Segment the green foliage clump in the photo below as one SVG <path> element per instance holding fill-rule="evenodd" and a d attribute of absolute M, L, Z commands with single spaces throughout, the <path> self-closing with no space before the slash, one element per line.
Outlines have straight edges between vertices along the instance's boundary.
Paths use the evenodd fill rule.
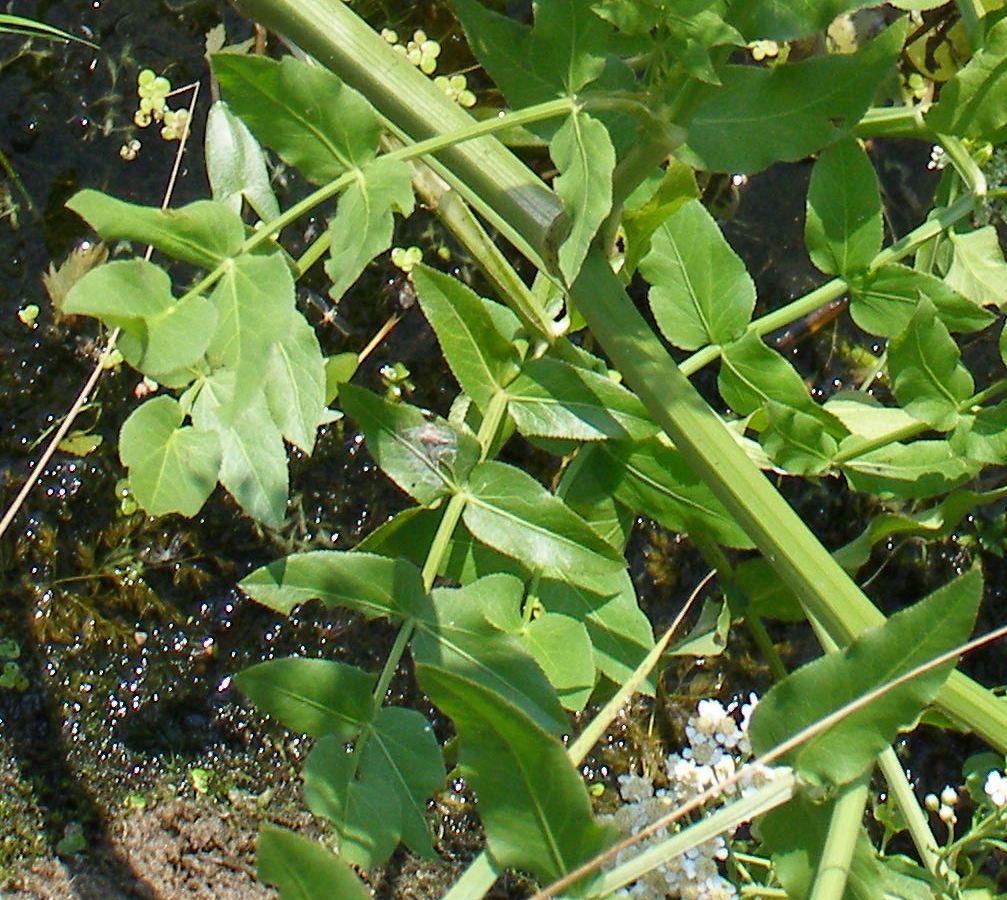
<path fill-rule="evenodd" d="M 1002 754 L 1007 748 L 1007 709 L 1000 698 L 952 668 L 983 599 L 978 567 L 887 619 L 852 578 L 888 536 L 946 537 L 972 509 L 1005 497 L 990 468 L 1007 461 L 1004 341 L 989 341 L 1007 306 L 1006 266 L 995 230 L 971 221 L 986 200 L 985 148 L 1002 141 L 1007 24 L 998 11 L 962 17 L 973 52 L 930 100 L 901 90 L 895 74 L 916 19 L 905 13 L 836 53 L 818 35 L 866 2 L 692 2 L 672 8 L 656 0 L 539 2 L 528 25 L 469 0 L 452 3 L 471 49 L 509 111 L 480 121 L 465 112 L 467 83 L 432 83 L 441 47 L 419 31 L 397 52 L 397 35 L 377 35 L 346 6 L 315 0 L 246 0 L 248 10 L 326 64 L 220 53 L 212 61 L 224 98 L 211 112 L 209 169 L 214 198 L 164 212 L 83 190 L 68 203 L 106 240 L 135 240 L 199 271 L 178 290 L 167 268 L 136 258 L 98 265 L 68 290 L 62 312 L 94 316 L 116 330 L 124 361 L 166 389 L 133 410 L 118 438 L 132 496 L 148 513 L 195 515 L 218 483 L 258 522 L 281 528 L 287 503 L 287 445 L 310 454 L 320 425 L 343 413 L 362 431 L 372 458 L 412 504 L 351 550 L 298 552 L 251 572 L 240 585 L 256 601 L 286 616 L 310 601 L 385 622 L 397 636 L 380 672 L 329 659 L 277 658 L 237 675 L 237 686 L 275 718 L 315 739 L 303 771 L 308 807 L 331 824 L 334 850 L 269 825 L 259 839 L 260 876 L 290 896 L 366 895 L 354 870 L 382 866 L 400 843 L 422 858 L 437 857 L 426 806 L 451 772 L 475 791 L 487 846 L 448 896 L 482 897 L 505 867 L 529 872 L 550 896 L 605 896 L 755 818 L 749 849 L 763 856 L 757 872 L 721 843 L 736 888 L 794 896 L 922 896 L 994 889 L 976 861 L 1003 848 L 986 839 L 1004 814 L 995 777 L 971 843 L 938 845 L 890 744 L 930 705 Z M 637 855 L 598 817 L 577 767 L 631 694 L 655 690 L 650 674 L 665 654 L 720 652 L 733 623 L 745 619 L 780 679 L 753 715 L 750 737 L 759 764 L 779 759 L 790 770 L 748 794 L 730 794 L 746 767 L 677 804 L 637 837 L 661 836 Z M 460 392 L 445 418 L 412 403 L 408 371 L 388 371 L 386 397 L 352 383 L 355 361 L 327 359 L 296 302 L 296 281 L 319 260 L 338 304 L 370 263 L 393 245 L 395 217 L 412 215 L 419 193 L 482 270 L 494 296 L 395 250 Z M 812 292 L 772 311 L 701 197 L 697 173 L 747 173 L 814 155 L 806 202 L 805 249 L 824 282 Z M 711 636 L 657 641 L 626 569 L 625 546 L 637 515 L 687 535 L 716 572 L 720 593 L 702 617 Z M 818 397 L 767 334 L 845 296 L 852 322 L 885 347 L 858 389 Z M 888 235 L 878 177 L 864 139 L 891 135 L 939 144 L 947 158 L 931 215 L 905 236 Z M 875 497 L 880 512 L 854 541 L 830 554 L 763 474 L 832 482 Z M 862 827 L 874 767 L 885 776 L 902 820 L 885 811 L 886 835 L 905 830 L 918 858 L 889 855 Z M 826 655 L 787 674 L 762 619 L 810 620 Z M 408 653 L 416 686 L 449 719 L 455 735 L 443 745 L 420 710 L 387 704 L 388 688 Z M 561 458 L 560 474 L 550 487 L 497 454 L 516 435 Z M 315 187 L 282 213 L 267 184 L 263 145 Z M 316 208 L 329 218 L 325 232 L 295 261 L 279 243 L 283 227 Z M 530 285 L 492 241 L 475 209 L 535 270 Z M 615 697 L 571 745 L 569 714 Z M 994 344 L 995 365 L 981 372 L 961 348 L 972 341 Z M 707 403 L 688 378 L 715 363 L 717 396 Z M 541 179 L 498 138 L 538 146 Z M 626 294 L 632 278 L 646 283 L 646 319 Z M 164 99 L 163 84 L 143 76 L 151 111 Z M 245 200 L 261 221 L 253 229 L 242 216 Z"/>

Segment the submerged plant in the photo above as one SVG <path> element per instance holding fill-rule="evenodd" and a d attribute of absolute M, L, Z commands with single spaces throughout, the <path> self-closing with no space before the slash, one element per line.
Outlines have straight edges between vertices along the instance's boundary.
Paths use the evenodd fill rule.
<path fill-rule="evenodd" d="M 426 860 L 437 858 L 426 807 L 451 770 L 474 789 L 487 846 L 447 896 L 482 897 L 505 867 L 531 872 L 546 896 L 604 896 L 663 872 L 705 871 L 713 891 L 728 873 L 754 893 L 878 896 L 991 889 L 985 874 L 940 849 L 891 744 L 932 702 L 950 726 L 972 731 L 1001 754 L 1007 749 L 1007 705 L 953 667 L 983 596 L 978 567 L 887 619 L 854 580 L 876 545 L 892 535 L 945 537 L 971 509 L 1007 498 L 1007 488 L 987 468 L 1007 460 L 1004 341 L 994 364 L 981 370 L 960 348 L 964 340 L 989 341 L 1007 303 L 1007 269 L 994 228 L 972 223 L 987 194 L 983 148 L 1002 139 L 1002 108 L 979 100 L 1002 94 L 1007 21 L 959 3 L 972 55 L 929 101 L 892 78 L 918 31 L 905 13 L 839 52 L 814 52 L 810 38 L 862 3 L 692 2 L 673 12 L 655 0 L 538 2 L 530 26 L 469 0 L 452 3 L 477 60 L 506 101 L 507 111 L 477 121 L 430 79 L 440 51 L 422 34 L 398 51 L 344 4 L 324 0 L 244 0 L 246 9 L 318 60 L 215 54 L 212 65 L 225 99 L 211 111 L 209 166 L 213 197 L 170 212 L 138 207 L 88 189 L 68 203 L 107 241 L 138 241 L 199 270 L 192 282 L 142 258 L 98 265 L 70 288 L 61 308 L 117 327 L 123 359 L 165 389 L 133 410 L 118 438 L 132 496 L 148 513 L 195 515 L 219 482 L 251 517 L 277 530 L 286 520 L 288 444 L 310 454 L 319 426 L 343 413 L 361 430 L 376 464 L 414 502 L 351 550 L 299 552 L 250 573 L 240 584 L 252 598 L 284 615 L 313 600 L 387 623 L 396 637 L 380 671 L 293 655 L 240 672 L 235 683 L 264 710 L 315 740 L 303 770 L 307 805 L 330 823 L 337 852 L 287 829 L 264 827 L 258 851 L 260 877 L 290 896 L 366 896 L 357 872 L 382 865 L 401 843 Z M 756 709 L 747 735 L 756 760 L 721 778 L 716 769 L 747 739 L 733 719 L 708 705 L 691 722 L 690 745 L 665 776 L 674 784 L 717 776 L 691 800 L 672 790 L 670 811 L 620 843 L 611 822 L 598 818 L 577 768 L 629 695 L 654 691 L 650 673 L 663 655 L 626 570 L 625 543 L 638 514 L 686 534 L 716 572 L 720 592 L 709 608 L 719 634 L 745 619 L 779 680 Z M 460 391 L 445 418 L 411 403 L 407 372 L 390 371 L 390 398 L 349 382 L 355 366 L 327 359 L 297 302 L 296 280 L 321 262 L 333 304 L 342 301 L 367 265 L 393 244 L 395 217 L 411 215 L 419 195 L 485 277 L 482 293 L 404 251 L 397 254 Z M 696 172 L 747 174 L 813 154 L 804 240 L 822 285 L 771 312 L 702 199 Z M 846 297 L 851 321 L 885 348 L 854 389 L 821 398 L 764 335 Z M 887 235 L 877 173 L 863 141 L 891 135 L 939 144 L 947 158 L 930 217 L 903 236 Z M 762 473 L 766 471 L 874 495 L 879 512 L 856 539 L 830 554 Z M 885 856 L 861 827 L 876 766 L 886 779 L 918 858 Z M 809 620 L 826 654 L 788 674 L 762 619 Z M 443 747 L 425 713 L 386 701 L 408 654 L 417 687 L 450 720 L 455 736 Z M 707 871 L 729 849 L 721 836 L 752 819 L 752 846 L 769 864 L 756 875 Z M 510 439 L 529 441 L 563 460 L 553 488 L 497 456 Z M 314 190 L 281 213 L 269 186 L 261 144 L 302 174 Z M 327 229 L 295 260 L 282 248 L 282 229 L 311 211 L 328 217 Z M 616 695 L 568 747 L 569 714 Z M 704 401 L 688 378 L 716 362 L 718 399 Z M 485 220 L 536 272 L 530 285 L 490 237 Z M 500 138 L 539 148 L 540 179 Z M 625 292 L 634 280 L 646 283 L 649 325 Z M 765 759 L 785 764 L 782 776 L 757 784 Z M 654 803 L 637 781 L 623 786 L 636 802 Z M 242 218 L 246 200 L 260 222 Z"/>

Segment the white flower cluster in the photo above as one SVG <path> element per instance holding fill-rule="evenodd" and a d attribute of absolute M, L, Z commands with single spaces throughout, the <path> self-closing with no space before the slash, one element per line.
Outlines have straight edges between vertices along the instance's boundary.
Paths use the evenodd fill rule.
<path fill-rule="evenodd" d="M 1000 809 L 1004 808 L 1007 804 L 1007 778 L 1002 772 L 995 770 L 991 770 L 988 774 L 984 786 L 984 790 L 993 805 Z"/>
<path fill-rule="evenodd" d="M 652 778 L 631 774 L 618 777 L 620 794 L 624 803 L 610 818 L 625 837 L 635 834 L 679 805 L 695 797 L 714 785 L 732 777 L 752 757 L 747 728 L 758 698 L 752 693 L 747 703 L 724 706 L 716 700 L 700 700 L 696 715 L 689 717 L 686 729 L 689 744 L 679 753 L 668 755 L 665 763 L 667 787 L 655 788 Z M 724 900 L 737 897 L 737 890 L 720 872 L 719 864 L 728 858 L 728 847 L 723 837 L 719 836 L 692 849 L 623 889 L 616 896 L 645 900 L 670 896 L 691 900 Z M 743 796 L 771 780 L 778 770 L 751 766 L 751 771 L 723 791 L 727 797 Z M 661 829 L 648 838 L 620 852 L 610 864 L 615 867 L 670 836 L 668 829 Z"/>

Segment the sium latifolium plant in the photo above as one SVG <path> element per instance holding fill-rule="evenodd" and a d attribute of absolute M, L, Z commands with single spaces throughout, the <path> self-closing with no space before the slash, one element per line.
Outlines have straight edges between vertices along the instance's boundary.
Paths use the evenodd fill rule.
<path fill-rule="evenodd" d="M 902 676 L 967 639 L 983 592 L 976 569 L 886 620 L 854 581 L 873 545 L 891 535 L 945 536 L 969 510 L 1007 495 L 991 470 L 1007 453 L 1003 370 L 971 372 L 962 361 L 961 340 L 998 331 L 1007 294 L 1007 270 L 993 226 L 972 224 L 990 194 L 980 163 L 1007 126 L 1007 26 L 997 3 L 900 3 L 887 6 L 874 33 L 837 52 L 823 36 L 835 17 L 870 4 L 825 0 L 793 4 L 769 0 L 540 0 L 525 24 L 471 0 L 452 3 L 475 56 L 506 102 L 507 113 L 478 120 L 388 41 L 336 0 L 245 0 L 245 9 L 303 51 L 279 60 L 219 53 L 212 61 L 224 100 L 211 111 L 209 159 L 214 198 L 164 213 L 84 190 L 69 202 L 105 239 L 140 241 L 201 271 L 189 288 L 176 288 L 164 267 L 138 259 L 110 261 L 81 279 L 63 306 L 120 328 L 124 359 L 167 389 L 136 407 L 119 437 L 134 496 L 148 512 L 194 514 L 219 482 L 251 516 L 272 527 L 283 523 L 287 492 L 286 443 L 308 452 L 335 396 L 387 476 L 415 502 L 352 550 L 297 553 L 251 573 L 241 585 L 256 600 L 284 614 L 313 599 L 391 623 L 398 636 L 380 673 L 328 659 L 275 659 L 239 674 L 237 685 L 283 724 L 316 738 L 303 770 L 307 805 L 332 825 L 333 849 L 281 828 L 263 828 L 258 873 L 288 897 L 366 896 L 356 872 L 383 864 L 399 844 L 434 859 L 427 803 L 457 769 L 477 796 L 487 847 L 450 893 L 481 897 L 504 867 L 529 871 L 543 886 L 577 873 L 566 894 L 602 897 L 753 815 L 758 849 L 773 864 L 755 874 L 735 865 L 739 886 L 797 895 L 924 896 L 986 885 L 937 843 L 890 744 L 932 702 L 951 726 L 975 732 L 1001 754 L 1007 749 L 1007 704 L 945 663 L 907 680 Z M 639 857 L 597 874 L 615 831 L 596 817 L 575 764 L 590 746 L 564 747 L 569 711 L 642 674 L 661 656 L 624 565 L 623 549 L 635 515 L 687 534 L 719 570 L 722 621 L 809 618 L 828 654 L 779 681 L 751 720 L 752 751 L 764 754 L 849 703 L 848 715 L 786 752 L 792 774 L 668 834 Z M 495 288 L 491 298 L 426 265 L 412 268 L 413 287 L 461 391 L 447 419 L 327 376 L 318 341 L 295 302 L 295 280 L 321 262 L 339 302 L 367 264 L 391 246 L 395 215 L 410 215 L 418 193 L 438 214 Z M 816 154 L 807 196 L 806 246 L 824 284 L 783 308 L 760 312 L 753 280 L 698 197 L 697 172 L 749 173 Z M 762 336 L 845 295 L 853 321 L 885 346 L 860 388 L 815 400 L 791 363 Z M 862 140 L 893 135 L 935 143 L 948 159 L 931 215 L 909 233 L 886 241 L 878 178 Z M 886 507 L 853 543 L 829 554 L 760 472 L 831 481 L 880 497 Z M 861 825 L 875 766 L 888 781 L 918 858 L 879 854 Z M 407 652 L 419 687 L 451 721 L 457 738 L 445 752 L 422 712 L 385 703 L 389 684 Z M 933 59 L 951 26 L 963 35 L 967 58 L 928 93 L 898 87 L 908 59 Z M 560 455 L 565 464 L 554 490 L 495 455 L 515 433 Z M 268 187 L 260 144 L 318 187 L 282 213 Z M 283 226 L 314 210 L 328 217 L 327 231 L 296 261 L 278 243 Z M 546 184 L 502 143 L 520 128 L 547 152 L 555 175 Z M 538 270 L 527 285 L 486 234 L 483 218 Z M 702 401 L 687 377 L 709 364 L 719 366 L 717 406 Z M 645 280 L 655 333 L 625 295 L 633 277 Z M 794 52 L 755 59 L 746 46 L 767 40 Z M 576 333 L 586 325 L 605 357 L 586 351 Z M 240 215 L 244 199 L 263 220 L 253 230 Z M 857 698 L 888 682 L 893 686 L 858 708 Z M 888 385 L 883 403 L 866 390 L 878 378 Z"/>

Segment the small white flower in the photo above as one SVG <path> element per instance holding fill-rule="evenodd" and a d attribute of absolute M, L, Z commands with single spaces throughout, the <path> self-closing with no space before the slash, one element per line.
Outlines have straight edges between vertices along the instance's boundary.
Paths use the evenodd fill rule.
<path fill-rule="evenodd" d="M 990 799 L 994 806 L 1001 808 L 1007 805 L 1007 779 L 1004 774 L 996 770 L 992 770 L 988 774 L 984 787 L 984 791 Z"/>
<path fill-rule="evenodd" d="M 618 776 L 620 797 L 628 803 L 640 802 L 650 799 L 653 795 L 653 784 L 651 779 L 633 774 Z"/>
<path fill-rule="evenodd" d="M 944 787 L 940 795 L 941 803 L 947 806 L 953 806 L 957 803 L 958 797 L 957 791 L 949 785 Z"/>

